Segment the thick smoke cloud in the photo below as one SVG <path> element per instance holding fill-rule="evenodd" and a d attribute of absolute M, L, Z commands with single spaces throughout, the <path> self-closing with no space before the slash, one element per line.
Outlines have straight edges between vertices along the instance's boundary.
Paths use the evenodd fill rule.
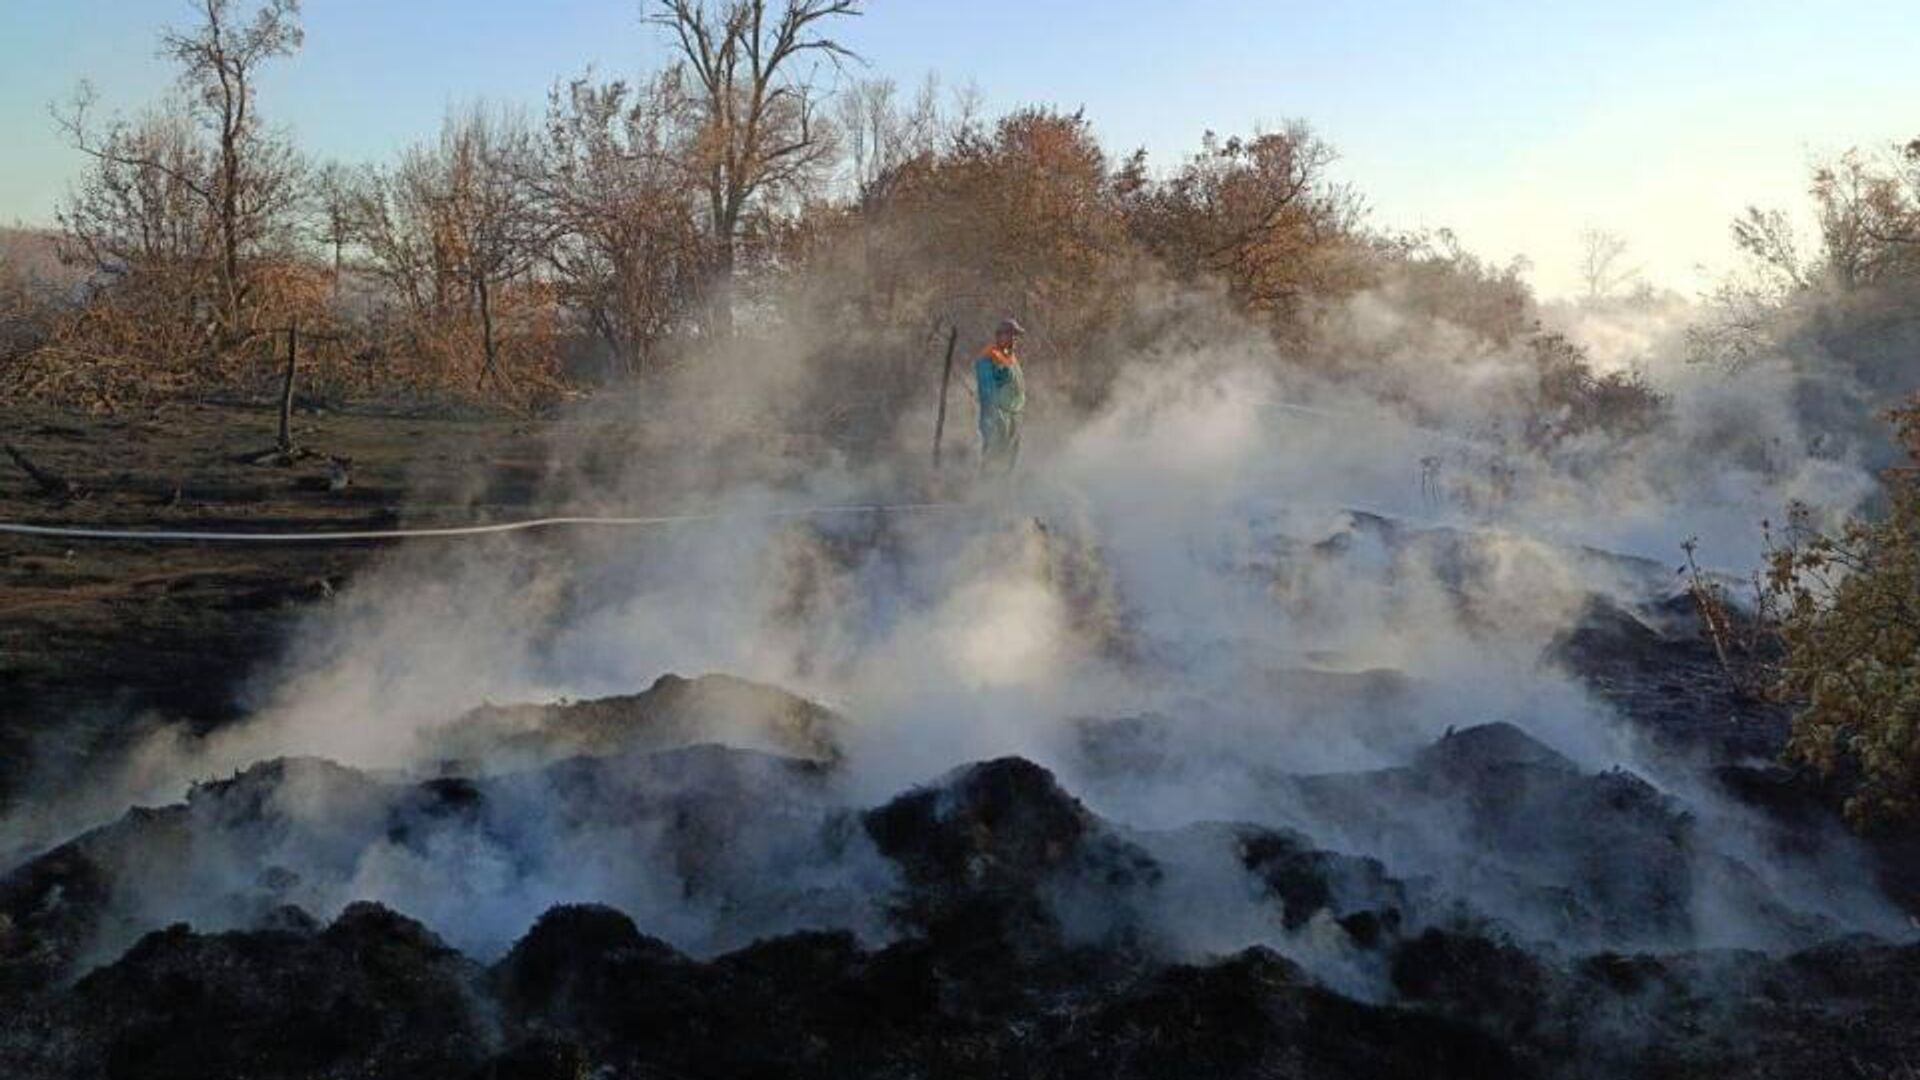
<path fill-rule="evenodd" d="M 395 811 L 348 775 L 311 763 L 273 790 L 272 829 L 142 877 L 154 885 L 127 926 L 179 918 L 220 926 L 258 915 L 212 898 L 255 892 L 327 915 L 359 897 L 388 901 L 481 955 L 497 954 L 548 904 L 593 899 L 629 909 L 649 931 L 699 953 L 802 925 L 844 925 L 883 939 L 892 869 L 833 821 L 967 762 L 1018 754 L 1050 767 L 1098 813 L 1160 839 L 1172 879 L 1151 917 L 1171 951 L 1197 955 L 1264 941 L 1300 957 L 1334 985 L 1363 994 L 1373 981 L 1325 920 L 1284 928 L 1250 892 L 1221 832 L 1186 844 L 1178 831 L 1235 821 L 1298 829 L 1323 847 L 1375 857 L 1528 932 L 1557 932 L 1533 899 L 1538 881 L 1593 865 L 1574 837 L 1542 833 L 1537 859 L 1495 866 L 1475 857 L 1474 824 L 1437 814 L 1381 785 L 1362 825 L 1345 802 L 1298 778 L 1401 766 L 1449 731 L 1503 720 L 1548 746 L 1583 776 L 1628 770 L 1633 797 L 1692 826 L 1690 916 L 1666 936 L 1632 927 L 1588 929 L 1585 944 L 1786 945 L 1780 920 L 1752 909 L 1757 894 L 1848 928 L 1884 931 L 1895 924 L 1837 838 L 1819 892 L 1769 849 L 1763 828 L 1612 713 L 1542 652 L 1602 595 L 1629 606 L 1666 595 L 1679 542 L 1697 533 L 1734 565 L 1756 552 L 1758 522 L 1798 497 L 1844 511 L 1869 490 L 1865 473 L 1843 459 L 1809 458 L 1782 384 L 1664 368 L 1671 422 L 1633 439 L 1529 455 L 1499 433 L 1517 431 L 1522 357 L 1440 326 L 1381 353 L 1405 317 L 1380 297 L 1362 295 L 1340 316 L 1376 366 L 1336 378 L 1289 371 L 1258 338 L 1217 329 L 1128 354 L 1108 404 L 1086 418 L 1038 412 L 1027 464 L 1014 482 L 971 484 L 965 457 L 937 486 L 916 462 L 927 417 L 902 417 L 898 452 L 859 462 L 768 440 L 809 349 L 763 349 L 747 365 L 708 364 L 665 400 L 596 416 L 555 437 L 556 485 L 585 510 L 683 505 L 727 514 L 723 522 L 403 551 L 320 613 L 252 689 L 252 720 L 200 738 L 167 729 L 132 752 L 109 784 L 6 823 L 8 846 L 32 843 L 275 757 L 316 757 L 383 777 L 434 777 L 447 765 L 450 724 L 487 703 L 589 699 L 639 690 L 666 673 L 724 672 L 791 689 L 845 714 L 838 765 L 820 782 L 747 791 L 719 781 L 710 798 L 756 802 L 718 863 L 690 869 L 657 820 L 581 819 L 522 758 L 465 754 L 461 767 L 499 784 L 484 821 L 450 829 L 422 807 L 399 839 L 362 844 Z M 1150 768 L 1115 768 L 1088 749 L 1090 725 L 1120 718 L 1156 734 Z M 656 766 L 624 759 L 585 780 L 622 793 L 675 782 Z M 939 504 L 881 514 L 800 514 L 809 508 L 881 501 Z M 586 445 L 631 452 L 632 463 L 574 471 Z M 281 886 L 258 886 L 262 866 L 289 869 Z"/>

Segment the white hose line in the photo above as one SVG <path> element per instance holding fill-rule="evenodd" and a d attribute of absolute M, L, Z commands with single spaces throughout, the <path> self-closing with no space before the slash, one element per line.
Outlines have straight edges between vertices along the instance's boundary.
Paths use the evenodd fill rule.
<path fill-rule="evenodd" d="M 632 528 L 735 521 L 771 520 L 817 516 L 924 512 L 957 508 L 965 504 L 949 503 L 857 504 L 806 507 L 749 513 L 740 512 L 647 516 L 556 516 L 483 525 L 374 530 L 299 532 L 250 532 L 92 528 L 0 522 L 0 534 L 59 539 L 215 543 L 285 543 L 300 544 L 477 536 L 562 527 L 592 526 Z"/>
<path fill-rule="evenodd" d="M 484 525 L 401 529 L 306 532 L 240 532 L 88 528 L 0 522 L 0 535 L 82 540 L 261 544 L 268 543 L 302 544 L 463 537 L 563 527 L 656 527 L 735 520 L 766 520 L 834 515 L 926 512 L 961 507 L 962 503 L 853 504 L 797 508 L 753 513 L 718 513 L 652 516 L 557 516 Z M 1334 411 L 1266 397 L 1257 402 L 1262 406 L 1337 422 L 1390 418 L 1421 434 L 1467 446 L 1487 448 L 1487 442 L 1405 423 L 1394 418 Z"/>

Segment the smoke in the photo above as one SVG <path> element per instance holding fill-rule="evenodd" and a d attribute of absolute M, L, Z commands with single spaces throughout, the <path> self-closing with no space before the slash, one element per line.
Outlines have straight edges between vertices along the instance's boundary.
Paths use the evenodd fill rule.
<path fill-rule="evenodd" d="M 1050 767 L 1099 814 L 1151 836 L 1223 821 L 1296 828 L 1325 848 L 1373 857 L 1530 934 L 1594 945 L 1785 944 L 1798 917 L 1881 931 L 1894 924 L 1837 838 L 1822 891 L 1768 845 L 1767 833 L 1542 654 L 1601 595 L 1630 607 L 1666 596 L 1679 543 L 1694 533 L 1735 564 L 1756 552 L 1758 522 L 1798 497 L 1849 510 L 1870 487 L 1851 461 L 1808 457 L 1786 386 L 1763 373 L 1733 381 L 1680 365 L 1658 370 L 1672 415 L 1656 429 L 1612 442 L 1593 435 L 1536 453 L 1510 437 L 1526 422 L 1526 356 L 1362 293 L 1331 323 L 1369 363 L 1311 376 L 1280 362 L 1264 339 L 1220 329 L 1156 339 L 1121 357 L 1111 394 L 1091 415 L 1037 410 L 1026 465 L 1011 482 L 973 481 L 964 455 L 940 478 L 918 463 L 929 416 L 910 414 L 863 459 L 784 435 L 827 342 L 799 338 L 691 367 L 657 399 L 597 403 L 554 436 L 554 485 L 580 510 L 701 510 L 724 521 L 406 550 L 355 583 L 312 620 L 250 691 L 250 720 L 200 737 L 164 728 L 84 799 L 40 799 L 35 818 L 6 822 L 11 840 L 29 840 L 274 759 L 325 759 L 367 775 L 296 761 L 231 844 L 202 845 L 187 865 L 152 864 L 128 927 L 186 917 L 216 927 L 256 916 L 235 894 L 330 914 L 356 898 L 388 901 L 480 955 L 496 955 L 551 903 L 606 901 L 681 948 L 707 953 L 801 925 L 847 926 L 882 941 L 893 874 L 848 816 L 966 762 L 1017 754 Z M 489 794 L 476 820 L 457 797 L 404 805 L 370 778 L 430 778 L 442 771 L 451 724 L 487 703 L 581 700 L 634 692 L 665 674 L 716 671 L 785 687 L 846 716 L 830 775 L 800 780 L 773 764 L 624 755 L 543 772 L 506 749 L 463 760 Z M 1638 881 L 1633 847 L 1599 860 L 1575 825 L 1509 821 L 1497 833 L 1443 796 L 1367 781 L 1356 795 L 1308 779 L 1402 767 L 1450 730 L 1507 721 L 1565 758 L 1549 775 L 1567 791 L 1641 800 L 1652 830 L 1686 820 L 1687 910 L 1662 927 L 1568 923 L 1540 898 L 1549 883 L 1601 890 Z M 1222 843 L 1161 840 L 1170 880 L 1151 919 L 1172 951 L 1198 955 L 1262 941 L 1295 954 L 1335 985 L 1360 994 L 1375 982 L 1326 917 L 1282 927 Z M 1149 765 L 1118 767 L 1089 748 L 1099 722 L 1129 719 L 1152 736 Z M 890 513 L 810 514 L 810 509 L 878 501 L 916 504 Z M 189 822 L 233 804 L 204 794 L 187 809 Z M 1515 810 L 1567 811 L 1559 794 Z"/>
<path fill-rule="evenodd" d="M 1670 421 L 1658 440 L 1627 474 L 1641 488 L 1637 499 L 1611 500 L 1659 511 L 1665 503 L 1685 506 L 1689 525 L 1718 564 L 1739 569 L 1756 564 L 1761 556 L 1761 520 L 1781 522 L 1789 505 L 1804 506 L 1815 526 L 1826 528 L 1872 500 L 1877 492 L 1876 473 L 1890 463 L 1891 441 L 1880 411 L 1892 403 L 1875 371 L 1829 355 L 1806 330 L 1808 314 L 1790 308 L 1772 313 L 1771 344 L 1732 369 L 1702 355 L 1690 338 L 1729 318 L 1727 311 L 1668 293 L 1633 299 L 1552 304 L 1542 310 L 1543 323 L 1583 347 L 1602 371 L 1635 371 L 1668 398 Z M 1671 531 L 1648 519 L 1622 537 L 1628 545 L 1668 539 Z"/>

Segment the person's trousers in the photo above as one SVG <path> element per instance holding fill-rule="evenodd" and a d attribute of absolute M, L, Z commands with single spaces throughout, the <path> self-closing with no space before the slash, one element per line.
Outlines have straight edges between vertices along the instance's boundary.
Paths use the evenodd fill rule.
<path fill-rule="evenodd" d="M 982 426 L 982 455 L 981 470 L 983 474 L 1002 475 L 1011 473 L 1017 463 L 1020 447 L 1020 419 L 1018 414 L 993 409 L 984 419 Z"/>

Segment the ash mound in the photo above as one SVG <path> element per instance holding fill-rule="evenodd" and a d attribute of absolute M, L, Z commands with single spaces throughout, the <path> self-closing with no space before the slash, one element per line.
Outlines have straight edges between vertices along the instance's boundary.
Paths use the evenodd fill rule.
<path fill-rule="evenodd" d="M 1837 1061 L 1891 1069 L 1920 1055 L 1920 1029 L 1905 1019 L 1920 984 L 1920 948 L 1869 937 L 1704 837 L 1696 807 L 1624 770 L 1588 771 L 1510 723 L 1451 731 L 1396 766 L 1359 772 L 1260 776 L 1275 808 L 1272 822 L 1210 821 L 1164 830 L 1130 827 L 1074 794 L 1068 776 L 1097 794 L 1121 767 L 1149 774 L 1166 763 L 1128 746 L 1167 738 L 1167 721 L 1088 722 L 1080 750 L 1053 770 L 1017 756 L 969 764 L 872 806 L 848 797 L 841 752 L 804 756 L 709 744 L 651 749 L 702 729 L 677 726 L 664 702 L 777 702 L 799 730 L 832 730 L 832 713 L 732 682 L 662 680 L 646 696 L 461 723 L 476 747 L 498 732 L 540 764 L 509 771 L 405 781 L 307 758 L 269 761 L 73 839 L 0 876 L 0 1073 L 10 1076 L 897 1076 L 901 1075 L 1430 1077 L 1827 1074 Z M 1703 948 L 1713 924 L 1735 921 L 1769 948 Z M 739 719 L 727 734 L 758 739 L 771 730 Z"/>
<path fill-rule="evenodd" d="M 839 759 L 844 719 L 828 708 L 775 687 L 720 674 L 709 674 L 690 679 L 667 673 L 642 693 L 568 703 L 484 706 L 423 734 L 427 756 L 443 760 L 450 771 L 470 771 L 484 763 L 491 769 L 532 767 L 578 756 L 604 757 L 631 751 L 668 749 L 710 741 L 824 763 Z"/>

